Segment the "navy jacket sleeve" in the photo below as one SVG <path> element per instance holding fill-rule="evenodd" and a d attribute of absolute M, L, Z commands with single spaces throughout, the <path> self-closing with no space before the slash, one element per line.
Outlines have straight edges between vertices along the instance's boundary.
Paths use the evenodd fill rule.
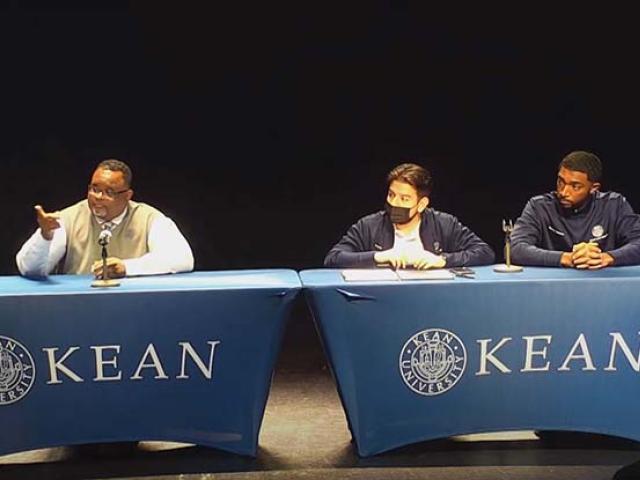
<path fill-rule="evenodd" d="M 512 261 L 517 264 L 535 266 L 560 266 L 562 251 L 558 251 L 548 250 L 538 247 L 542 241 L 542 225 L 535 211 L 535 207 L 533 201 L 529 200 L 524 209 L 514 228 L 511 238 L 512 247 L 511 252 Z"/>
<path fill-rule="evenodd" d="M 443 227 L 443 237 L 446 248 L 442 256 L 445 258 L 447 267 L 471 266 L 493 264 L 495 257 L 493 250 L 479 237 L 467 227 L 462 224 L 455 216 L 449 216 L 449 220 Z"/>
<path fill-rule="evenodd" d="M 374 259 L 375 251 L 370 250 L 371 241 L 369 237 L 371 236 L 366 224 L 365 219 L 360 219 L 356 224 L 352 225 L 339 242 L 329 251 L 324 260 L 324 266 L 330 268 L 372 268 L 376 266 Z"/>
<path fill-rule="evenodd" d="M 607 252 L 614 258 L 614 265 L 618 266 L 629 265 L 636 265 L 640 264 L 640 217 L 634 213 L 627 201 L 623 198 L 617 211 L 616 230 L 616 244 L 621 246 Z"/>

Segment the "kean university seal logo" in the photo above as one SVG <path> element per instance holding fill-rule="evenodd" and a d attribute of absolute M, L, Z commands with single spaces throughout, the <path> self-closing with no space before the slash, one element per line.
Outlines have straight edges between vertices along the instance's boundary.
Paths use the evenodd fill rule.
<path fill-rule="evenodd" d="M 595 239 L 599 239 L 604 236 L 604 228 L 603 226 L 598 224 L 599 225 L 595 225 L 592 229 L 592 234 Z"/>
<path fill-rule="evenodd" d="M 428 329 L 419 332 L 412 336 L 405 344 L 402 349 L 399 360 L 400 373 L 404 382 L 411 390 L 420 395 L 433 396 L 444 393 L 453 387 L 461 377 L 466 367 L 466 350 L 461 340 L 453 333 L 443 329 Z"/>
<path fill-rule="evenodd" d="M 35 380 L 35 368 L 33 358 L 27 349 L 20 343 L 8 337 L 0 336 L 0 406 L 11 404 L 16 402 L 23 398 L 30 390 Z"/>

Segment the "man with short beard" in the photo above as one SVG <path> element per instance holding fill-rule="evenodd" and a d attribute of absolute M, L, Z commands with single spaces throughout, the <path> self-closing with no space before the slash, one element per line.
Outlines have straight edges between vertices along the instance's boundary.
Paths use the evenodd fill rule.
<path fill-rule="evenodd" d="M 523 265 L 544 266 L 561 266 L 571 268 L 596 270 L 614 265 L 618 266 L 640 264 L 640 219 L 622 195 L 615 192 L 601 192 L 602 165 L 600 160 L 595 154 L 584 151 L 574 151 L 563 158 L 558 168 L 556 191 L 531 198 L 517 221 L 511 236 L 513 262 Z"/>
<path fill-rule="evenodd" d="M 58 212 L 48 213 L 39 205 L 34 206 L 39 227 L 16 255 L 17 265 L 22 275 L 33 277 L 44 277 L 56 269 L 61 273 L 72 274 L 95 274 L 97 278 L 102 276 L 101 246 L 97 243 L 102 231 L 110 230 L 109 256 L 107 264 L 109 278 L 140 275 L 171 273 L 193 270 L 193 256 L 190 246 L 173 221 L 156 209 L 144 203 L 132 201 L 132 170 L 123 162 L 113 159 L 100 162 L 93 174 L 87 190 L 87 198 Z"/>

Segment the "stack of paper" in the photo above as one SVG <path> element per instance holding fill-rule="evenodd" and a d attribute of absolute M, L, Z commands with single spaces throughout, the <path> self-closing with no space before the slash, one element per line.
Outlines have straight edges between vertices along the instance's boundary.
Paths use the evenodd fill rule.
<path fill-rule="evenodd" d="M 388 269 L 383 269 L 379 268 L 377 269 L 346 269 L 341 272 L 344 280 L 348 282 L 367 281 L 398 281 L 399 279 L 395 271 Z"/>
<path fill-rule="evenodd" d="M 455 278 L 455 275 L 448 270 L 444 269 L 426 270 L 403 270 L 405 269 L 395 270 L 378 268 L 376 269 L 346 269 L 341 272 L 345 281 L 350 282 L 383 281 L 414 280 L 449 280 Z"/>
<path fill-rule="evenodd" d="M 396 271 L 397 276 L 402 280 L 447 280 L 454 279 L 455 275 L 450 271 L 445 269 L 423 270 L 406 270 L 402 269 Z"/>

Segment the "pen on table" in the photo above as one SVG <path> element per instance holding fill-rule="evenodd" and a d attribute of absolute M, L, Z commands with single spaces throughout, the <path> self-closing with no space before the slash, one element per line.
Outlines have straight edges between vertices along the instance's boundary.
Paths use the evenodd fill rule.
<path fill-rule="evenodd" d="M 475 278 L 474 273 L 466 272 L 462 272 L 458 273 L 454 273 L 456 276 L 464 278 L 473 279 Z"/>

